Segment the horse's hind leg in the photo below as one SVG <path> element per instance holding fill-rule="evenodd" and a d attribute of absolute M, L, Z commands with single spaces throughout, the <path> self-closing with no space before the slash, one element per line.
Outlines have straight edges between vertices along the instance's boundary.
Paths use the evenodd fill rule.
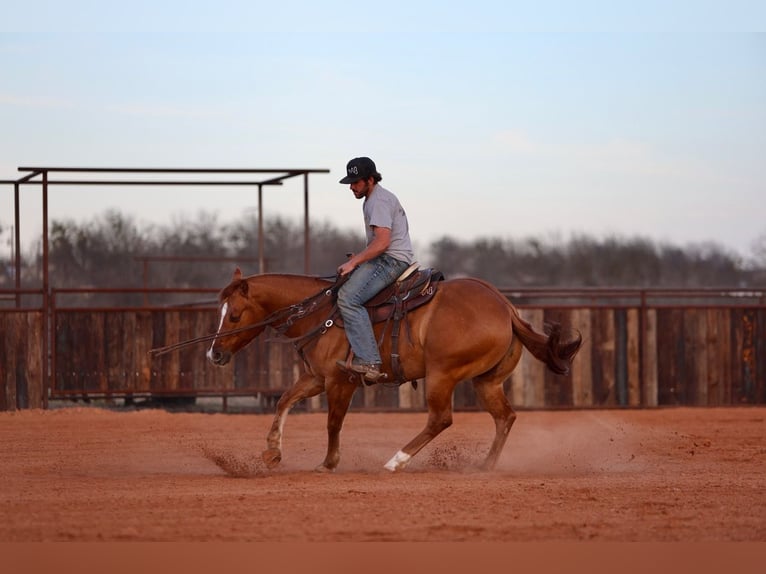
<path fill-rule="evenodd" d="M 295 382 L 280 398 L 276 407 L 276 412 L 269 432 L 267 436 L 267 448 L 262 454 L 262 459 L 268 468 L 274 468 L 280 463 L 282 456 L 282 440 L 283 430 L 287 415 L 292 406 L 302 399 L 318 395 L 325 389 L 324 383 L 309 373 L 304 373 Z"/>
<path fill-rule="evenodd" d="M 438 378 L 430 374 L 426 379 L 426 398 L 429 413 L 426 427 L 413 439 L 393 456 L 383 467 L 393 472 L 403 470 L 417 453 L 438 435 L 452 424 L 452 394 L 457 381 L 445 378 Z"/>
<path fill-rule="evenodd" d="M 495 422 L 496 434 L 486 458 L 482 465 L 482 469 L 489 470 L 494 468 L 505 444 L 509 433 L 516 418 L 516 415 L 504 392 L 503 383 L 511 373 L 518 363 L 522 351 L 520 342 L 516 340 L 512 346 L 511 351 L 495 368 L 484 374 L 474 378 L 473 383 L 477 398 L 483 408 L 489 412 Z"/>
<path fill-rule="evenodd" d="M 490 449 L 481 467 L 485 470 L 490 470 L 494 468 L 505 444 L 509 433 L 516 418 L 516 415 L 505 395 L 502 383 L 502 378 L 499 382 L 496 378 L 486 379 L 479 377 L 474 380 L 474 388 L 480 403 L 490 414 L 494 420 L 496 433 Z"/>

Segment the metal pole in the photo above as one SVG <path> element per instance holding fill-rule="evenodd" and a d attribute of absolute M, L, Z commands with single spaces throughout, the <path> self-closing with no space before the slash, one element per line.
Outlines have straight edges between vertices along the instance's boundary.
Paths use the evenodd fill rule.
<path fill-rule="evenodd" d="M 14 217 L 15 221 L 14 234 L 15 251 L 14 249 L 15 281 L 15 287 L 16 291 L 15 300 L 16 307 L 20 308 L 20 295 L 19 291 L 21 287 L 21 272 L 20 227 L 19 189 L 19 184 L 17 181 L 14 185 Z"/>
<path fill-rule="evenodd" d="M 308 173 L 304 173 L 304 274 L 308 275 L 310 271 L 310 245 L 309 222 L 309 200 L 308 177 Z"/>
<path fill-rule="evenodd" d="M 143 287 L 144 291 L 143 295 L 144 305 L 147 306 L 149 305 L 148 294 L 148 267 L 149 263 L 148 258 L 144 258 L 143 261 L 142 269 Z"/>
<path fill-rule="evenodd" d="M 647 308 L 646 307 L 646 290 L 641 288 L 640 293 L 639 324 L 638 353 L 639 357 L 638 364 L 638 372 L 640 395 L 640 405 L 647 406 L 648 399 L 645 386 L 645 358 L 644 354 L 646 349 Z"/>
<path fill-rule="evenodd" d="M 258 184 L 258 262 L 259 274 L 265 274 L 264 242 L 263 219 L 263 210 L 262 185 Z"/>
<path fill-rule="evenodd" d="M 49 277 L 49 270 L 48 266 L 49 262 L 48 221 L 48 171 L 42 171 L 42 184 L 43 238 L 43 259 L 42 263 L 43 285 L 43 360 L 41 373 L 42 377 L 43 406 L 44 410 L 48 408 L 48 397 L 50 385 L 48 360 L 50 339 L 52 335 L 52 326 L 49 320 L 50 306 Z"/>

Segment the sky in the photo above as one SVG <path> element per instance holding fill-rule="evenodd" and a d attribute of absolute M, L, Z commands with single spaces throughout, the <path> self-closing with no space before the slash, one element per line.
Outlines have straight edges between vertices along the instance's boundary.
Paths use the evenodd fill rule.
<path fill-rule="evenodd" d="M 417 253 L 444 235 L 467 241 L 483 238 L 639 237 L 682 246 L 712 242 L 747 258 L 766 227 L 766 4 L 748 1 L 710 2 L 486 2 L 299 2 L 45 2 L 30 0 L 0 6 L 0 179 L 18 179 L 18 167 L 307 168 L 331 170 L 310 177 L 310 221 L 362 232 L 361 205 L 339 181 L 351 157 L 370 156 L 407 211 Z M 255 211 L 257 192 L 241 188 L 53 188 L 49 192 L 50 219 L 89 222 L 109 210 L 120 210 L 142 224 L 165 224 L 212 215 L 224 223 Z M 264 215 L 303 219 L 302 179 L 264 190 Z M 38 239 L 42 227 L 39 187 L 23 186 L 21 196 L 22 251 Z M 7 255 L 13 222 L 13 186 L 0 185 L 0 256 Z"/>

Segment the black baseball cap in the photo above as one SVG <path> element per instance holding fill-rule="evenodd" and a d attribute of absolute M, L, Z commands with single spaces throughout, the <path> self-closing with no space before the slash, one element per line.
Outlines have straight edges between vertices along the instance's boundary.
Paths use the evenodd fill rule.
<path fill-rule="evenodd" d="M 357 181 L 374 177 L 377 181 L 381 179 L 380 175 L 377 171 L 375 164 L 369 157 L 358 157 L 349 161 L 346 168 L 347 172 L 347 176 L 338 181 L 342 184 L 351 184 Z"/>

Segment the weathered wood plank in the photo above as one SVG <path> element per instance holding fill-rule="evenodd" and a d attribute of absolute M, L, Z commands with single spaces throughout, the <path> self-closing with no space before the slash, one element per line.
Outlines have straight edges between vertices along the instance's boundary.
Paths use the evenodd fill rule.
<path fill-rule="evenodd" d="M 0 411 L 6 411 L 15 410 L 17 406 L 16 402 L 10 394 L 11 392 L 15 393 L 17 385 L 17 363 L 19 356 L 15 348 L 16 342 L 19 338 L 18 331 L 18 327 L 15 323 L 14 313 L 10 313 L 2 312 L 0 318 Z"/>
<path fill-rule="evenodd" d="M 404 384 L 399 387 L 399 407 L 403 409 L 410 409 L 419 410 L 425 407 L 425 380 L 418 380 L 416 389 L 413 385 L 409 383 Z"/>
<path fill-rule="evenodd" d="M 633 308 L 627 310 L 626 317 L 626 355 L 627 363 L 626 367 L 627 373 L 627 404 L 632 407 L 640 406 L 642 401 L 642 395 L 640 381 L 640 367 L 639 344 L 640 335 L 639 330 L 639 323 L 640 309 Z"/>
<path fill-rule="evenodd" d="M 54 335 L 53 339 L 54 351 L 55 382 L 53 386 L 54 390 L 72 390 L 81 387 L 84 380 L 88 375 L 82 371 L 87 365 L 80 366 L 78 350 L 75 341 L 78 331 L 82 330 L 82 326 L 78 324 L 79 316 L 72 313 L 58 312 L 55 316 Z M 93 346 L 92 334 L 88 330 L 80 335 L 84 346 L 89 347 Z M 93 353 L 97 356 L 99 350 L 95 349 Z M 93 360 L 90 365 L 92 370 Z"/>
<path fill-rule="evenodd" d="M 45 360 L 43 353 L 43 343 L 44 335 L 43 320 L 44 314 L 40 311 L 27 313 L 24 335 L 26 340 L 24 348 L 25 361 L 24 368 L 19 370 L 19 376 L 23 378 L 28 397 L 28 404 L 19 404 L 19 408 L 41 408 L 45 405 L 46 387 L 43 367 Z"/>
<path fill-rule="evenodd" d="M 612 406 L 617 405 L 615 383 L 615 346 L 614 323 L 614 313 L 612 309 L 601 308 L 592 310 L 592 332 L 594 353 L 592 357 L 594 404 L 600 406 Z"/>
<path fill-rule="evenodd" d="M 626 406 L 628 403 L 628 368 L 627 347 L 628 343 L 627 338 L 627 313 L 626 309 L 620 308 L 614 310 L 614 345 L 615 351 L 614 362 L 616 404 L 620 406 Z"/>
<path fill-rule="evenodd" d="M 745 309 L 743 312 L 743 351 L 742 355 L 743 371 L 743 402 L 750 404 L 756 404 L 757 388 L 757 315 L 755 309 Z"/>
<path fill-rule="evenodd" d="M 549 369 L 545 367 L 544 372 L 544 400 L 546 406 L 555 407 L 570 407 L 573 402 L 573 386 L 571 374 L 565 375 L 557 375 Z M 559 323 L 564 331 L 564 337 L 568 337 L 567 330 L 571 327 L 572 321 L 570 309 L 561 309 L 552 308 L 544 310 L 544 324 Z"/>
<path fill-rule="evenodd" d="M 0 314 L 0 410 L 11 410 L 31 408 L 41 408 L 43 404 L 44 383 L 42 369 L 42 311 L 5 311 Z"/>
<path fill-rule="evenodd" d="M 153 365 L 151 386 L 153 390 L 160 392 L 176 390 L 180 387 L 181 359 L 182 350 L 177 352 L 172 352 L 153 357 Z M 153 312 L 154 317 L 153 324 L 153 344 L 155 348 L 174 344 L 181 341 L 179 330 L 180 319 L 177 311 Z"/>
<path fill-rule="evenodd" d="M 756 371 L 755 358 L 755 315 L 753 309 L 732 309 L 732 336 L 733 346 L 732 351 L 733 363 L 732 388 L 731 400 L 732 404 L 752 404 L 755 399 L 755 375 Z"/>
<path fill-rule="evenodd" d="M 726 309 L 722 317 L 721 328 L 721 353 L 720 357 L 721 361 L 721 388 L 722 404 L 728 405 L 732 404 L 732 382 L 734 374 L 735 354 L 735 350 L 734 337 L 732 332 L 734 322 L 731 309 Z"/>
<path fill-rule="evenodd" d="M 267 356 L 264 352 L 260 335 L 241 351 L 235 355 L 234 359 L 227 365 L 216 369 L 216 377 L 226 386 L 233 384 L 234 389 L 255 388 L 265 388 L 266 386 L 261 374 L 268 369 Z M 231 378 L 226 380 L 227 376 Z"/>
<path fill-rule="evenodd" d="M 16 410 L 17 366 L 21 354 L 17 348 L 20 339 L 19 332 L 21 328 L 19 322 L 21 314 L 2 312 L 0 316 L 0 340 L 2 344 L 0 348 L 0 381 L 3 385 L 0 389 L 0 411 Z"/>
<path fill-rule="evenodd" d="M 184 348 L 177 352 L 179 373 L 173 389 L 179 391 L 191 391 L 195 390 L 195 382 L 196 374 L 195 372 L 197 349 L 192 346 Z M 189 340 L 197 335 L 193 333 L 193 327 L 190 323 L 191 313 L 184 311 L 175 312 L 178 318 L 177 327 L 178 339 L 181 341 Z"/>
<path fill-rule="evenodd" d="M 530 408 L 540 408 L 544 406 L 544 390 L 545 366 L 524 349 L 519 364 L 513 373 L 511 386 L 513 397 L 513 404 Z M 524 308 L 519 310 L 520 316 L 530 323 L 536 330 L 543 331 L 544 314 L 542 309 Z"/>
<path fill-rule="evenodd" d="M 658 401 L 660 405 L 684 405 L 685 391 L 683 320 L 683 311 L 678 309 L 657 309 L 657 316 L 658 394 Z"/>
<path fill-rule="evenodd" d="M 766 403 L 766 309 L 757 309 L 755 316 L 756 320 L 755 335 L 755 362 L 756 368 L 755 404 L 762 404 Z"/>
<path fill-rule="evenodd" d="M 152 356 L 150 352 L 152 348 L 153 332 L 152 334 L 153 320 L 151 312 L 147 311 L 137 311 L 135 319 L 136 339 L 135 338 L 136 352 L 135 350 L 136 363 L 134 366 L 131 381 L 130 390 L 134 391 L 142 389 L 146 389 L 150 387 L 152 364 Z"/>
<path fill-rule="evenodd" d="M 105 330 L 105 312 L 73 312 L 63 313 L 65 320 L 71 320 L 73 333 L 72 346 L 70 350 L 73 361 L 70 371 L 66 373 L 69 377 L 69 383 L 63 389 L 80 391 L 84 394 L 88 392 L 97 392 L 107 387 L 108 376 L 107 367 L 108 348 L 111 342 Z"/>
<path fill-rule="evenodd" d="M 642 364 L 643 370 L 642 406 L 655 407 L 659 404 L 658 362 L 657 323 L 657 312 L 653 309 L 647 309 L 644 314 L 643 329 L 644 329 L 643 338 Z"/>
<path fill-rule="evenodd" d="M 527 406 L 524 401 L 524 368 L 523 364 L 526 359 L 525 356 L 529 353 L 523 351 L 519 362 L 514 370 L 511 374 L 509 383 L 507 396 L 511 404 L 516 407 L 523 407 Z"/>
<path fill-rule="evenodd" d="M 592 354 L 591 313 L 590 309 L 576 309 L 571 315 L 572 327 L 580 331 L 583 342 L 581 348 L 572 365 L 572 401 L 574 407 L 588 407 L 593 405 Z"/>
<path fill-rule="evenodd" d="M 729 309 L 706 309 L 706 316 L 707 377 L 707 388 L 708 405 L 715 406 L 725 404 L 725 382 L 730 350 L 729 339 L 730 330 L 729 325 Z"/>
<path fill-rule="evenodd" d="M 128 367 L 134 363 L 135 345 L 131 343 L 131 338 L 135 336 L 134 321 L 133 322 L 134 313 L 118 312 L 104 313 L 104 325 L 106 364 L 105 369 L 107 374 L 98 390 L 103 393 L 120 392 L 125 391 Z"/>
<path fill-rule="evenodd" d="M 695 309 L 686 309 L 684 313 L 684 370 L 687 378 L 685 404 L 699 406 L 707 406 L 708 400 L 707 345 L 707 316 L 705 310 Z"/>

